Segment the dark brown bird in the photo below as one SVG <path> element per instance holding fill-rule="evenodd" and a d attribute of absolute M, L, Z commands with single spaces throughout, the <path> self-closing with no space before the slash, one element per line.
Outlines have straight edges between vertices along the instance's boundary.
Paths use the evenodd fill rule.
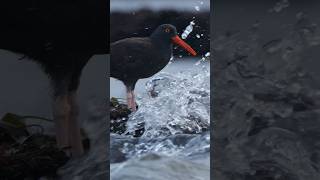
<path fill-rule="evenodd" d="M 76 99 L 77 91 L 82 70 L 92 56 L 96 54 L 108 54 L 109 50 L 108 29 L 107 29 L 109 10 L 109 5 L 108 1 L 102 0 L 26 0 L 22 1 L 18 0 L 2 0 L 0 7 L 0 20 L 1 24 L 0 33 L 0 49 L 5 49 L 20 54 L 24 59 L 36 61 L 49 76 L 53 87 L 53 118 L 55 122 L 56 130 L 56 136 L 58 147 L 65 149 L 69 153 L 75 156 L 82 155 L 83 149 L 80 133 L 80 126 L 77 117 L 78 111 Z"/>
<path fill-rule="evenodd" d="M 173 25 L 167 24 L 163 24 L 158 27 L 149 37 L 142 37 L 128 38 L 111 43 L 110 53 L 111 52 L 110 58 L 111 62 L 110 70 L 111 68 L 111 76 L 121 81 L 125 84 L 127 91 L 127 102 L 128 106 L 132 111 L 136 111 L 136 105 L 134 95 L 134 90 L 136 82 L 140 79 L 150 77 L 158 72 L 164 68 L 168 63 L 172 55 L 172 43 L 176 44 L 180 46 L 186 50 L 194 56 L 197 55 L 195 51 L 177 35 L 177 30 Z"/>

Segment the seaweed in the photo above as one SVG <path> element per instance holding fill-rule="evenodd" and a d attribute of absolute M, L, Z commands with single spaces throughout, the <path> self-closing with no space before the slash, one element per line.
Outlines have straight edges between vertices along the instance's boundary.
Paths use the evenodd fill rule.
<path fill-rule="evenodd" d="M 56 146 L 55 137 L 44 134 L 44 128 L 40 125 L 35 124 L 31 125 L 26 125 L 23 119 L 28 118 L 34 118 L 36 119 L 49 120 L 44 118 L 31 116 L 20 116 L 12 113 L 8 113 L 0 120 L 0 179 L 23 179 L 27 178 L 36 179 L 42 177 L 57 177 L 56 171 L 70 159 L 65 153 Z M 31 134 L 26 128 L 31 126 L 36 126 L 42 130 L 40 132 Z"/>

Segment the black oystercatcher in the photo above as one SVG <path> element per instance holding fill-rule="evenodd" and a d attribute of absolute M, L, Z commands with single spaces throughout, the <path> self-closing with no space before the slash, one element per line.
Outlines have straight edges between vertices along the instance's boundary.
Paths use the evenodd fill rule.
<path fill-rule="evenodd" d="M 67 152 L 74 156 L 83 154 L 83 148 L 81 140 L 79 123 L 77 119 L 78 110 L 76 100 L 76 94 L 82 69 L 94 54 L 105 54 L 109 53 L 109 45 L 107 23 L 108 25 L 109 3 L 105 0 L 2 0 L 0 4 L 0 20 L 1 24 L 0 33 L 0 49 L 3 49 L 22 54 L 23 59 L 30 59 L 40 64 L 49 76 L 51 80 L 53 88 L 53 116 L 56 127 L 56 137 L 59 148 L 66 148 Z"/>
<path fill-rule="evenodd" d="M 176 44 L 180 46 L 186 50 L 194 56 L 197 55 L 195 51 L 177 35 L 177 31 L 174 25 L 167 24 L 160 25 L 149 37 L 138 38 L 140 37 L 122 39 L 111 44 L 111 63 L 110 67 L 111 71 L 111 76 L 117 79 L 122 81 L 125 85 L 127 90 L 127 102 L 128 106 L 132 111 L 136 111 L 136 105 L 134 97 L 134 90 L 136 82 L 140 79 L 149 77 L 160 71 L 162 69 L 167 65 L 172 55 L 172 43 Z"/>

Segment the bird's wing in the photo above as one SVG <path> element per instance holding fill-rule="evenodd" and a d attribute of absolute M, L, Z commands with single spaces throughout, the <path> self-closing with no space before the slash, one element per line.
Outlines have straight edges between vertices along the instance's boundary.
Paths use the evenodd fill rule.
<path fill-rule="evenodd" d="M 152 44 L 150 39 L 148 38 L 128 38 L 116 42 L 111 44 L 111 68 L 114 67 L 126 67 L 126 69 L 130 69 L 132 65 L 132 67 L 136 67 L 140 65 L 143 66 L 144 62 L 146 58 L 146 51 L 148 55 L 149 54 L 155 54 L 151 51 L 154 51 L 153 44 Z"/>

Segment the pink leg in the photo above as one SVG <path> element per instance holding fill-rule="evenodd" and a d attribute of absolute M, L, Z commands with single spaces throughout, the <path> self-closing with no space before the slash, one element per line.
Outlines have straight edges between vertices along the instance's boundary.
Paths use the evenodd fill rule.
<path fill-rule="evenodd" d="M 58 147 L 62 149 L 69 155 L 71 155 L 69 139 L 68 134 L 69 125 L 68 118 L 69 120 L 69 115 L 71 108 L 68 101 L 68 97 L 67 95 L 63 95 L 56 98 L 55 98 L 53 106 L 53 115 L 55 123 L 56 133 L 56 138 Z"/>
<path fill-rule="evenodd" d="M 78 117 L 78 105 L 76 99 L 76 94 L 75 92 L 71 92 L 69 96 L 69 102 L 71 109 L 69 118 L 69 131 L 68 129 L 69 137 L 69 143 L 71 147 L 71 151 L 72 155 L 73 156 L 77 157 L 82 155 L 84 152 L 81 135 L 80 128 L 80 123 Z"/>
<path fill-rule="evenodd" d="M 132 100 L 132 110 L 134 111 L 138 110 L 136 108 L 136 103 L 135 98 L 134 91 L 131 91 L 132 97 L 133 97 Z"/>
<path fill-rule="evenodd" d="M 127 104 L 130 110 L 131 109 L 132 111 L 136 111 L 136 106 L 134 92 L 131 90 L 127 90 Z"/>
<path fill-rule="evenodd" d="M 81 156 L 84 152 L 82 144 L 80 130 L 80 126 L 77 117 L 78 111 L 76 102 L 75 101 L 76 95 L 74 92 L 56 97 L 54 102 L 53 109 L 53 114 L 56 127 L 56 135 L 57 143 L 58 147 L 65 151 L 67 155 L 76 157 Z"/>

